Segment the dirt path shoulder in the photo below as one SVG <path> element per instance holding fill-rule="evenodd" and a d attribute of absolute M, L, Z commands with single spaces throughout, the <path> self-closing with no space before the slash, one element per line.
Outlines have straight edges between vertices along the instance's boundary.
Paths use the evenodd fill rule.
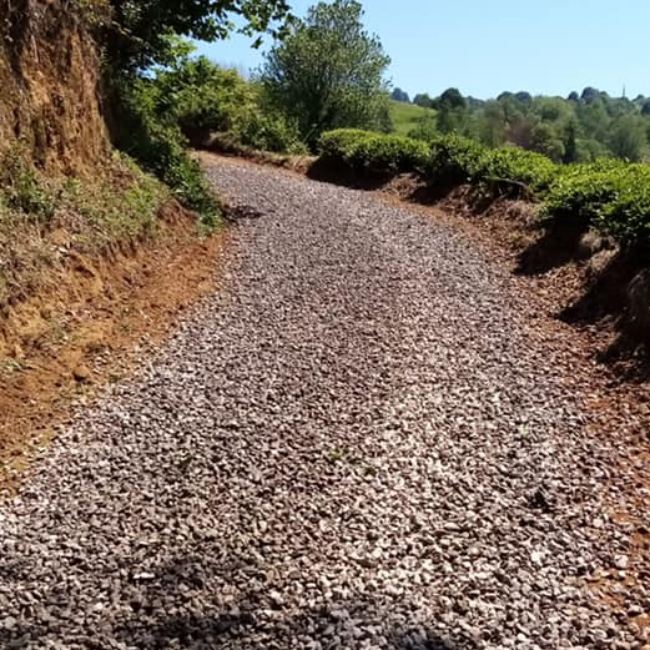
<path fill-rule="evenodd" d="M 161 209 L 158 233 L 154 238 L 134 244 L 129 250 L 118 250 L 97 259 L 71 253 L 53 273 L 48 286 L 8 309 L 2 316 L 0 339 L 3 353 L 0 357 L 0 492 L 12 489 L 33 460 L 42 452 L 69 418 L 73 405 L 88 402 L 102 385 L 118 381 L 135 365 L 146 358 L 145 350 L 150 344 L 162 340 L 187 308 L 214 288 L 218 275 L 216 262 L 228 238 L 227 230 L 223 230 L 207 238 L 199 236 L 195 217 L 172 203 Z"/>

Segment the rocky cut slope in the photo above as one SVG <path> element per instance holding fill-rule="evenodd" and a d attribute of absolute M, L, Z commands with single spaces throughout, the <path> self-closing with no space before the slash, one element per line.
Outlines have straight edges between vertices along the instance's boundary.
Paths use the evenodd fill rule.
<path fill-rule="evenodd" d="M 38 167 L 49 173 L 88 173 L 104 158 L 108 150 L 108 135 L 102 113 L 99 58 L 96 45 L 88 29 L 89 7 L 82 8 L 69 0 L 0 0 L 0 137 L 0 153 L 20 142 Z"/>

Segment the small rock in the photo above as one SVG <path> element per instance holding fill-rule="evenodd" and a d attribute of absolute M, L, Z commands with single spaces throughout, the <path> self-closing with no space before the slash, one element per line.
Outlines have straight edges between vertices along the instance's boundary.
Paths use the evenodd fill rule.
<path fill-rule="evenodd" d="M 80 364 L 74 368 L 73 372 L 73 376 L 75 380 L 81 383 L 89 383 L 92 377 L 92 373 L 88 367 L 84 364 Z"/>
<path fill-rule="evenodd" d="M 629 557 L 624 555 L 618 555 L 614 557 L 614 564 L 615 568 L 623 571 L 627 569 L 629 565 Z"/>

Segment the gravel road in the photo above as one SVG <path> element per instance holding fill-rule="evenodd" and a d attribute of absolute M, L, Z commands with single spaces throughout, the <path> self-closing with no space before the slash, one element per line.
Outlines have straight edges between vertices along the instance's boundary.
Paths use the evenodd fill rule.
<path fill-rule="evenodd" d="M 93 406 L 84 409 L 39 463 L 18 498 L 0 507 L 0 648 L 341 650 L 390 648 L 407 650 L 640 648 L 644 643 L 628 634 L 622 621 L 590 594 L 587 581 L 602 572 L 626 570 L 625 535 L 608 521 L 604 505 L 614 452 L 585 435 L 587 417 L 551 355 L 529 336 L 507 277 L 461 233 L 413 211 L 383 203 L 362 193 L 309 181 L 285 172 L 214 158 L 209 169 L 215 187 L 242 209 L 234 244 L 226 256 L 221 290 L 191 314 L 158 357 L 134 378 L 113 388 Z"/>

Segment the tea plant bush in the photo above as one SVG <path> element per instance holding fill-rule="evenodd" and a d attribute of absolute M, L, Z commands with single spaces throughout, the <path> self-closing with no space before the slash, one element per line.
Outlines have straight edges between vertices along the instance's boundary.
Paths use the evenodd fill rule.
<path fill-rule="evenodd" d="M 482 181 L 515 181 L 526 186 L 535 193 L 545 192 L 552 184 L 561 168 L 543 155 L 513 147 L 504 147 L 485 151 L 481 158 L 476 174 Z"/>
<path fill-rule="evenodd" d="M 455 185 L 470 182 L 478 182 L 485 164 L 485 158 L 488 153 L 487 149 L 475 141 L 456 135 L 438 136 L 430 141 L 430 149 L 425 168 L 426 181 L 431 184 Z"/>
<path fill-rule="evenodd" d="M 341 162 L 354 171 L 384 174 L 392 174 L 423 171 L 429 155 L 429 148 L 425 143 L 402 136 L 394 135 L 385 135 L 353 129 L 342 129 L 326 133 L 320 140 L 320 149 L 323 157 Z"/>
<path fill-rule="evenodd" d="M 563 168 L 563 173 L 559 174 L 547 195 L 542 214 L 545 219 L 557 219 L 574 220 L 580 226 L 591 226 L 627 245 L 646 244 L 650 242 L 650 166 L 637 163 L 632 164 L 617 160 L 602 160 L 595 163 L 571 166 Z"/>
<path fill-rule="evenodd" d="M 630 163 L 620 160 L 602 159 L 590 164 L 558 165 L 543 155 L 511 147 L 490 149 L 472 140 L 455 135 L 439 135 L 427 143 L 400 136 L 390 136 L 349 129 L 343 129 L 325 133 L 320 140 L 321 156 L 330 162 L 337 162 L 355 171 L 393 175 L 406 172 L 417 173 L 430 185 L 454 186 L 466 183 L 481 184 L 489 190 L 504 183 L 518 184 L 526 188 L 529 193 L 543 199 L 542 216 L 544 220 L 573 220 L 578 227 L 596 229 L 626 246 L 650 245 L 650 166 L 640 163 Z"/>

